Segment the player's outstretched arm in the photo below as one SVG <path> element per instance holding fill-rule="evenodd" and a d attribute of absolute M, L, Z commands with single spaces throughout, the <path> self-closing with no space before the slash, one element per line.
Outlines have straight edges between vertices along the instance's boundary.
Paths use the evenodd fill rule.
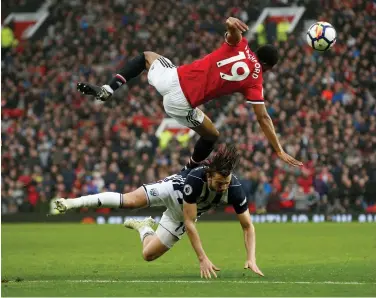
<path fill-rule="evenodd" d="M 250 269 L 260 276 L 264 276 L 264 275 L 258 267 L 256 263 L 256 258 L 255 254 L 256 250 L 256 240 L 255 229 L 251 221 L 250 212 L 249 214 L 248 208 L 246 211 L 242 213 L 237 215 L 238 218 L 242 227 L 244 235 L 244 239 L 247 255 L 247 259 L 244 266 L 244 269 Z"/>
<path fill-rule="evenodd" d="M 242 33 L 249 29 L 248 28 L 248 27 L 245 23 L 238 19 L 233 17 L 229 17 L 226 21 L 226 23 L 227 31 L 225 36 L 226 40 L 227 43 L 231 45 L 235 45 L 239 43 L 241 41 L 242 37 Z"/>
<path fill-rule="evenodd" d="M 256 115 L 258 121 L 265 135 L 271 144 L 278 155 L 278 157 L 288 164 L 297 167 L 302 166 L 303 164 L 286 153 L 284 151 L 282 147 L 276 134 L 274 126 L 272 120 L 267 112 L 266 108 L 264 104 L 253 104 L 253 108 Z"/>
<path fill-rule="evenodd" d="M 217 276 L 215 271 L 221 270 L 215 266 L 209 259 L 206 254 L 204 250 L 197 230 L 195 226 L 195 222 L 197 215 L 197 204 L 184 202 L 183 209 L 184 219 L 184 223 L 187 234 L 190 240 L 191 244 L 195 251 L 200 263 L 201 278 L 211 278 L 212 273 L 214 277 L 218 277 Z"/>

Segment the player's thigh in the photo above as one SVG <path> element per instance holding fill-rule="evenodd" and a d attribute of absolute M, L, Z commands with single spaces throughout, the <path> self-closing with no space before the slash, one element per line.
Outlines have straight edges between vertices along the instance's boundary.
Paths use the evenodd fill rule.
<path fill-rule="evenodd" d="M 146 51 L 144 52 L 146 64 L 146 69 L 149 70 L 151 66 L 154 62 L 156 60 L 162 56 L 154 52 L 150 51 Z"/>
<path fill-rule="evenodd" d="M 196 108 L 187 109 L 187 115 L 185 116 L 177 115 L 177 113 L 169 112 L 165 111 L 179 123 L 190 128 L 202 137 L 207 140 L 217 141 L 219 136 L 219 132 L 209 117 L 203 113 L 200 109 Z"/>
<path fill-rule="evenodd" d="M 121 204 L 123 208 L 131 208 L 129 209 L 138 208 L 143 208 L 148 206 L 148 201 L 149 203 L 144 187 L 140 187 L 137 189 L 129 193 L 122 194 L 121 197 L 122 204 Z"/>
<path fill-rule="evenodd" d="M 163 245 L 169 248 L 171 248 L 181 239 L 185 232 L 185 227 L 183 222 L 172 219 L 171 217 L 166 215 L 167 211 L 166 211 L 163 215 L 158 225 L 156 232 L 156 234 Z"/>
<path fill-rule="evenodd" d="M 143 249 L 143 258 L 147 261 L 151 261 L 157 259 L 165 253 L 175 245 L 181 238 L 185 232 L 185 227 L 183 222 L 177 221 L 165 214 L 168 213 L 168 209 L 163 215 L 156 230 L 156 234 L 151 240 Z"/>
<path fill-rule="evenodd" d="M 180 124 L 187 127 L 195 130 L 196 127 L 200 127 L 204 122 L 206 117 L 208 119 L 205 115 L 200 109 L 196 108 L 192 108 L 182 91 L 178 81 L 174 79 L 174 81 L 171 85 L 170 92 L 163 97 L 163 103 L 165 111 L 168 115 L 176 120 Z"/>
<path fill-rule="evenodd" d="M 153 60 L 153 62 L 150 66 L 148 73 L 148 81 L 150 85 L 154 86 L 160 95 L 164 96 L 171 92 L 174 88 L 175 81 L 178 77 L 177 76 L 177 71 L 176 67 L 168 58 L 161 56 L 158 58 Z"/>
<path fill-rule="evenodd" d="M 170 92 L 164 96 L 163 102 L 164 108 L 167 114 L 181 124 L 192 129 L 202 137 L 209 140 L 217 140 L 220 134 L 208 116 L 198 108 L 192 108 L 181 89 L 178 79 L 173 78 Z"/>

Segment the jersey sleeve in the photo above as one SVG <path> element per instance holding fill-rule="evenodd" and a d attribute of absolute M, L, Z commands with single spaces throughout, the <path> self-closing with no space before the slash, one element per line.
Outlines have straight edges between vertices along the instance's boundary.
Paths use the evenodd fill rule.
<path fill-rule="evenodd" d="M 197 202 L 197 200 L 201 194 L 204 185 L 204 181 L 202 179 L 199 175 L 194 175 L 197 173 L 188 174 L 188 175 L 185 181 L 185 183 L 183 189 L 183 198 L 186 203 L 188 203 L 193 204 Z"/>
<path fill-rule="evenodd" d="M 229 203 L 233 206 L 235 211 L 237 214 L 241 214 L 245 212 L 248 208 L 247 199 L 243 189 L 240 183 L 238 185 L 234 185 L 229 188 L 229 194 L 228 192 L 229 199 Z"/>
<path fill-rule="evenodd" d="M 243 95 L 245 96 L 246 100 L 252 104 L 264 104 L 264 99 L 263 88 L 262 84 L 256 84 L 258 85 L 254 85 L 243 90 Z"/>

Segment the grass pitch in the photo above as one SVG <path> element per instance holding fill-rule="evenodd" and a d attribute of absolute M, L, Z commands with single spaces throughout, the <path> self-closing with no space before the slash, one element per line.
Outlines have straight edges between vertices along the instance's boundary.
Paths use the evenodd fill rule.
<path fill-rule="evenodd" d="M 2 296 L 187 296 L 376 296 L 376 224 L 345 224 L 324 223 L 318 224 L 256 224 L 257 240 L 257 264 L 266 276 L 262 278 L 243 268 L 246 256 L 240 225 L 236 222 L 199 222 L 198 227 L 206 252 L 215 265 L 221 268 L 218 279 L 207 281 L 200 279 L 198 262 L 186 236 L 169 252 L 158 260 L 148 263 L 141 259 L 141 245 L 138 233 L 118 225 L 46 224 L 2 224 Z"/>

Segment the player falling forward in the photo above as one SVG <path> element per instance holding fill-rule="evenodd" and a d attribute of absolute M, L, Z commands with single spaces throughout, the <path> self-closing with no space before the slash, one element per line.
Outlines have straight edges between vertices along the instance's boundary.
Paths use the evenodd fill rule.
<path fill-rule="evenodd" d="M 56 208 L 61 214 L 70 209 L 85 207 L 100 207 L 123 208 L 131 209 L 148 207 L 165 206 L 167 209 L 162 216 L 155 232 L 152 227 L 154 222 L 151 218 L 141 221 L 131 219 L 124 222 L 125 227 L 137 230 L 140 234 L 143 247 L 142 256 L 147 261 L 153 261 L 165 253 L 187 232 L 191 244 L 197 255 L 200 264 L 201 276 L 206 278 L 217 277 L 216 272 L 220 270 L 210 261 L 203 248 L 195 223 L 198 216 L 205 212 L 222 204 L 232 204 L 236 212 L 243 231 L 247 257 L 244 268 L 249 268 L 259 275 L 264 276 L 256 264 L 255 249 L 255 230 L 251 220 L 246 197 L 239 181 L 232 173 L 240 157 L 235 148 L 222 146 L 218 152 L 204 166 L 193 169 L 186 169 L 177 174 L 168 177 L 156 183 L 146 184 L 132 192 L 123 194 L 111 192 L 106 192 L 98 194 L 85 196 L 73 199 L 59 199 L 55 202 Z"/>
<path fill-rule="evenodd" d="M 197 107 L 217 97 L 238 92 L 242 93 L 253 106 L 258 121 L 264 133 L 281 159 L 288 164 L 301 167 L 302 163 L 285 153 L 276 135 L 273 123 L 265 108 L 262 82 L 263 82 L 262 74 L 272 68 L 278 61 L 278 50 L 272 45 L 261 46 L 254 54 L 249 48 L 247 40 L 241 33 L 247 30 L 248 26 L 237 18 L 229 17 L 226 22 L 227 30 L 225 37 L 225 41 L 222 46 L 208 55 L 190 64 L 177 67 L 168 59 L 154 52 L 146 51 L 128 62 L 109 82 L 101 87 L 87 83 L 77 83 L 77 89 L 84 94 L 95 96 L 98 100 L 107 101 L 117 89 L 127 82 L 141 74 L 144 70 L 148 70 L 148 81 L 163 97 L 163 103 L 166 113 L 183 125 L 192 129 L 199 134 L 200 138 L 196 144 L 191 158 L 187 166 L 192 168 L 207 158 L 210 154 L 219 137 L 219 133 L 210 119 Z"/>

